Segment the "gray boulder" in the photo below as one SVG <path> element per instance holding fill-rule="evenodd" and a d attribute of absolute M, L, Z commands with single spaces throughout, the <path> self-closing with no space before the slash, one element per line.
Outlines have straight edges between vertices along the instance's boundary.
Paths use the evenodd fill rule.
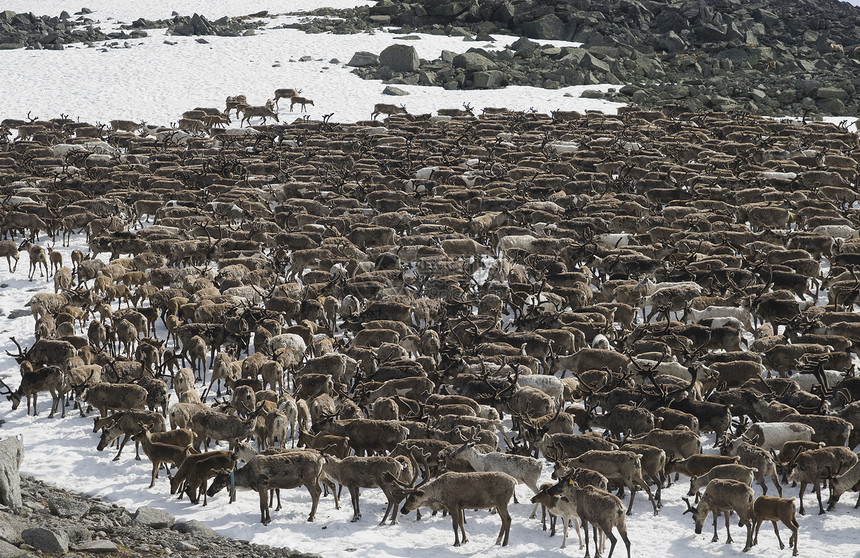
<path fill-rule="evenodd" d="M 61 517 L 73 517 L 78 518 L 82 517 L 88 512 L 90 507 L 88 503 L 79 500 L 68 498 L 51 498 L 46 501 L 52 514 Z"/>
<path fill-rule="evenodd" d="M 844 100 L 849 97 L 849 93 L 842 89 L 837 87 L 828 86 L 826 87 L 819 87 L 815 96 L 819 99 L 835 99 Z"/>
<path fill-rule="evenodd" d="M 390 86 L 386 86 L 382 92 L 383 95 L 398 96 L 405 96 L 410 94 L 408 92 L 399 88 L 395 87 L 388 85 Z"/>
<path fill-rule="evenodd" d="M 538 39 L 563 39 L 565 34 L 565 24 L 559 17 L 554 14 L 548 14 L 536 20 L 522 24 L 521 29 L 526 37 Z"/>
<path fill-rule="evenodd" d="M 0 441 L 0 503 L 6 506 L 16 510 L 22 507 L 23 503 L 21 494 L 19 469 L 24 456 L 23 439 L 19 436 Z"/>
<path fill-rule="evenodd" d="M 191 520 L 183 522 L 178 522 L 173 525 L 172 529 L 181 533 L 190 534 L 196 537 L 209 538 L 217 537 L 218 535 L 211 527 L 197 520 Z"/>
<path fill-rule="evenodd" d="M 417 52 L 413 46 L 407 45 L 394 44 L 388 47 L 381 52 L 379 56 L 379 66 L 387 67 L 396 72 L 414 72 L 419 68 L 420 62 Z"/>
<path fill-rule="evenodd" d="M 453 66 L 456 68 L 462 68 L 468 71 L 484 71 L 498 68 L 497 67 L 496 63 L 484 56 L 476 52 L 468 52 L 456 55 L 453 60 Z"/>
<path fill-rule="evenodd" d="M 347 64 L 347 66 L 354 67 L 365 67 L 378 65 L 379 61 L 379 57 L 375 54 L 364 51 L 360 51 L 355 53 Z"/>
<path fill-rule="evenodd" d="M 502 87 L 504 84 L 504 75 L 499 70 L 493 70 L 487 71 L 476 72 L 473 76 L 473 83 L 475 88 L 484 89 L 488 89 Z"/>
<path fill-rule="evenodd" d="M 589 70 L 596 71 L 602 73 L 609 73 L 610 69 L 609 65 L 605 62 L 599 59 L 595 56 L 589 52 L 584 55 L 581 63 L 584 68 Z"/>
<path fill-rule="evenodd" d="M 175 523 L 175 517 L 171 514 L 165 511 L 147 506 L 141 506 L 135 513 L 132 518 L 132 523 L 138 525 L 145 525 L 156 529 L 169 528 Z"/>
<path fill-rule="evenodd" d="M 845 114 L 845 106 L 841 99 L 835 98 L 829 98 L 827 99 L 821 99 L 816 102 L 817 107 L 822 111 L 834 114 Z"/>
<path fill-rule="evenodd" d="M 30 555 L 27 551 L 21 549 L 3 540 L 0 540 L 0 557 L 5 558 L 16 558 Z"/>
<path fill-rule="evenodd" d="M 38 527 L 23 530 L 21 536 L 25 543 L 33 547 L 38 550 L 51 553 L 64 553 L 69 551 L 69 539 L 65 532 L 59 530 L 55 530 Z"/>
<path fill-rule="evenodd" d="M 94 540 L 76 546 L 75 550 L 79 552 L 98 554 L 106 553 L 113 553 L 118 551 L 119 549 L 116 544 L 109 540 Z"/>
<path fill-rule="evenodd" d="M 676 52 L 681 51 L 687 48 L 687 43 L 673 30 L 672 30 L 658 38 L 658 46 L 662 49 L 668 52 Z"/>

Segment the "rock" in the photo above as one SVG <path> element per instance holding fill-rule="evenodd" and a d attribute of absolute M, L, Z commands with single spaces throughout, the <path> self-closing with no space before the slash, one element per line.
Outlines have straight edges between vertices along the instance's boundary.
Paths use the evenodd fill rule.
<path fill-rule="evenodd" d="M 0 557 L 5 558 L 16 558 L 30 555 L 27 551 L 21 549 L 3 540 L 0 540 Z"/>
<path fill-rule="evenodd" d="M 375 66 L 379 64 L 379 57 L 375 54 L 364 51 L 360 51 L 355 53 L 347 64 L 347 66 L 354 67 L 360 67 Z"/>
<path fill-rule="evenodd" d="M 9 312 L 8 319 L 14 319 L 22 317 L 32 316 L 32 312 L 28 309 L 15 309 Z"/>
<path fill-rule="evenodd" d="M 38 550 L 53 553 L 64 553 L 69 551 L 69 539 L 65 532 L 59 530 L 55 530 L 39 527 L 34 527 L 22 531 L 21 536 L 25 543 Z"/>
<path fill-rule="evenodd" d="M 383 95 L 400 96 L 405 96 L 410 94 L 406 91 L 389 85 L 385 87 L 385 88 L 382 92 Z"/>
<path fill-rule="evenodd" d="M 455 56 L 452 62 L 455 68 L 462 68 L 467 71 L 481 71 L 495 69 L 497 68 L 497 64 L 488 58 L 476 52 L 470 52 L 472 51 Z"/>
<path fill-rule="evenodd" d="M 4 512 L 0 512 L 0 540 L 4 540 L 13 544 L 22 544 L 23 540 L 20 535 L 22 531 L 30 526 L 29 522 L 20 518 L 16 515 Z"/>
<path fill-rule="evenodd" d="M 488 89 L 502 87 L 504 84 L 504 74 L 498 70 L 492 70 L 490 71 L 485 71 L 475 72 L 472 79 L 474 88 L 481 89 Z"/>
<path fill-rule="evenodd" d="M 820 87 L 817 89 L 816 96 L 817 99 L 835 99 L 844 100 L 848 98 L 849 94 L 844 90 L 837 87 L 831 87 Z"/>
<path fill-rule="evenodd" d="M 419 69 L 420 61 L 416 49 L 410 45 L 394 44 L 384 49 L 379 56 L 379 65 L 387 67 L 396 72 L 413 72 Z"/>
<path fill-rule="evenodd" d="M 603 98 L 607 95 L 604 92 L 599 90 L 588 89 L 581 92 L 581 98 L 599 99 Z"/>
<path fill-rule="evenodd" d="M 375 15 L 380 15 L 391 16 L 397 14 L 399 9 L 399 6 L 390 0 L 379 0 L 376 4 L 370 7 L 370 14 Z"/>
<path fill-rule="evenodd" d="M 21 495 L 20 478 L 19 470 L 24 454 L 23 440 L 20 435 L 0 441 L 0 503 L 14 510 L 20 509 L 23 504 Z"/>
<path fill-rule="evenodd" d="M 212 26 L 208 20 L 204 17 L 196 13 L 191 17 L 190 24 L 194 30 L 194 34 L 203 35 L 212 34 L 213 32 Z"/>
<path fill-rule="evenodd" d="M 210 44 L 208 43 L 210 42 L 203 38 L 198 38 L 195 40 L 197 43 L 204 44 Z"/>
<path fill-rule="evenodd" d="M 119 548 L 116 544 L 109 540 L 94 540 L 75 546 L 73 550 L 79 552 L 92 553 L 97 554 L 118 552 Z"/>
<path fill-rule="evenodd" d="M 508 47 L 522 57 L 529 57 L 539 48 L 539 44 L 524 37 L 522 37 L 513 43 Z"/>
<path fill-rule="evenodd" d="M 821 111 L 833 114 L 845 114 L 845 104 L 839 98 L 828 98 L 816 101 L 816 105 Z"/>
<path fill-rule="evenodd" d="M 814 96 L 821 85 L 819 81 L 815 80 L 804 79 L 802 80 L 798 80 L 795 85 L 797 92 L 799 98 Z"/>
<path fill-rule="evenodd" d="M 193 26 L 188 23 L 178 23 L 172 27 L 170 31 L 171 34 L 181 36 L 191 36 L 194 32 Z"/>
<path fill-rule="evenodd" d="M 182 533 L 190 534 L 196 537 L 209 538 L 213 538 L 218 536 L 216 532 L 209 526 L 197 520 L 190 520 L 183 522 L 178 522 L 173 525 L 172 529 Z"/>
<path fill-rule="evenodd" d="M 185 541 L 179 541 L 175 546 L 176 550 L 183 551 L 198 551 L 199 548 Z"/>
<path fill-rule="evenodd" d="M 537 39 L 563 39 L 565 34 L 565 24 L 559 17 L 554 14 L 549 14 L 536 20 L 522 24 L 520 28 L 525 36 Z"/>
<path fill-rule="evenodd" d="M 145 525 L 156 529 L 169 528 L 174 524 L 175 520 L 173 515 L 163 510 L 146 506 L 141 506 L 135 513 L 132 518 L 132 524 L 141 525 Z"/>
<path fill-rule="evenodd" d="M 48 506 L 52 514 L 61 517 L 72 517 L 79 518 L 84 516 L 89 511 L 90 507 L 88 503 L 73 499 L 51 498 L 47 500 Z"/>
<path fill-rule="evenodd" d="M 585 69 L 602 73 L 610 73 L 610 66 L 605 62 L 599 59 L 589 52 L 587 52 L 583 57 L 581 64 Z"/>

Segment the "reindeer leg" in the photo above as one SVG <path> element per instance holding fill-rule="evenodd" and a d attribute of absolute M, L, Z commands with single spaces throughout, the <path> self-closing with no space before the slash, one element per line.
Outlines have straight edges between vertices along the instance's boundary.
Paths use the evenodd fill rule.
<path fill-rule="evenodd" d="M 585 520 L 582 520 L 582 524 L 585 535 L 585 545 L 586 551 L 585 558 L 590 558 L 590 544 L 588 524 Z M 597 540 L 595 540 L 595 544 L 597 545 Z M 599 547 L 596 552 L 599 553 Z"/>
<path fill-rule="evenodd" d="M 629 504 L 628 503 L 627 516 L 632 515 L 632 507 L 636 492 L 635 486 L 632 486 L 628 488 L 630 488 L 630 492 L 631 494 Z M 652 502 L 653 504 L 653 500 L 652 498 Z"/>
<path fill-rule="evenodd" d="M 805 482 L 801 482 L 800 490 L 798 500 L 799 498 L 800 504 L 799 512 L 801 515 L 805 515 L 805 511 L 803 503 L 803 494 L 805 490 L 807 483 Z"/>
<path fill-rule="evenodd" d="M 502 525 L 500 529 L 499 535 L 497 538 L 496 545 L 508 546 L 510 528 L 512 520 L 511 516 L 506 507 L 503 507 L 499 509 L 499 514 L 502 520 Z"/>
<path fill-rule="evenodd" d="M 718 521 L 719 513 L 715 511 L 714 513 L 713 511 L 713 522 L 714 534 L 712 539 L 711 542 L 719 542 L 718 531 Z"/>
<path fill-rule="evenodd" d="M 455 534 L 455 538 L 454 547 L 460 547 L 459 532 L 458 530 L 460 517 L 459 509 L 455 506 L 450 510 L 453 528 Z"/>
<path fill-rule="evenodd" d="M 817 498 L 819 505 L 819 515 L 821 515 L 825 513 L 824 506 L 823 508 L 821 497 L 821 490 L 820 483 L 818 480 L 815 484 L 815 489 Z"/>
<path fill-rule="evenodd" d="M 350 522 L 357 522 L 361 517 L 359 505 L 359 489 L 357 486 L 349 485 L 348 489 L 350 493 L 354 514 Z"/>
<path fill-rule="evenodd" d="M 649 500 L 652 505 L 653 511 L 655 516 L 658 515 L 658 507 L 656 502 L 651 492 L 649 484 L 641 477 L 634 479 L 635 483 L 642 487 L 646 492 L 648 494 Z M 631 499 L 631 508 L 632 506 L 632 497 Z"/>
<path fill-rule="evenodd" d="M 727 535 L 726 544 L 729 544 L 733 542 L 733 540 L 730 533 L 730 516 L 731 512 L 729 511 L 725 511 L 727 512 L 724 512 L 726 528 L 727 530 Z M 715 519 L 716 517 L 717 513 L 716 515 L 715 513 Z"/>
<path fill-rule="evenodd" d="M 777 523 L 777 521 L 772 521 L 773 526 L 774 530 L 775 533 L 779 543 L 780 550 L 783 550 L 785 548 L 783 543 L 781 540 Z M 791 540 L 790 539 L 789 544 L 791 544 Z M 757 543 L 757 538 L 755 542 Z"/>

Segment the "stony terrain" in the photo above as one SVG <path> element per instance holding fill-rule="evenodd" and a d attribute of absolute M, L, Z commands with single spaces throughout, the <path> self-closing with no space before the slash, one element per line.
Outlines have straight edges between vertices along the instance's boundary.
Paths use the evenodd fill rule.
<path fill-rule="evenodd" d="M 415 31 L 458 35 L 486 42 L 492 33 L 508 33 L 534 39 L 566 40 L 584 43 L 581 48 L 540 47 L 532 42 L 519 42 L 497 53 L 474 47 L 469 61 L 458 62 L 454 53 L 445 53 L 437 60 L 417 62 L 414 67 L 366 66 L 356 71 L 364 77 L 395 83 L 434 85 L 457 89 L 474 89 L 521 85 L 557 88 L 565 86 L 604 83 L 623 85 L 609 98 L 648 106 L 681 102 L 693 109 L 727 110 L 740 109 L 762 114 L 819 114 L 856 115 L 860 109 L 856 75 L 860 54 L 854 50 L 860 45 L 860 10 L 837 0 L 786 2 L 689 1 L 673 0 L 636 1 L 630 0 L 555 2 L 548 0 L 482 0 L 470 3 L 444 0 L 416 3 L 397 0 L 384 0 L 371 7 L 348 10 L 318 10 L 315 15 L 331 15 L 343 19 L 316 19 L 293 25 L 310 32 L 359 32 L 375 26 L 399 26 L 406 34 Z M 842 46 L 842 52 L 834 52 L 831 43 Z"/>
<path fill-rule="evenodd" d="M 86 496 L 60 489 L 22 474 L 21 485 L 23 506 L 19 511 L 0 505 L 0 557 L 24 556 L 30 553 L 84 557 L 109 554 L 113 556 L 161 556 L 179 553 L 184 556 L 286 558 L 312 557 L 316 555 L 299 553 L 288 548 L 272 548 L 219 536 L 211 528 L 197 521 L 176 522 L 169 513 L 149 507 L 142 507 L 133 511 Z"/>
<path fill-rule="evenodd" d="M 439 86 L 448 89 L 483 89 L 522 84 L 553 89 L 566 86 L 608 83 L 620 86 L 608 93 L 593 93 L 617 102 L 632 102 L 646 107 L 683 103 L 691 110 L 740 110 L 769 115 L 860 115 L 857 72 L 860 62 L 860 9 L 838 0 L 783 2 L 760 0 L 755 2 L 684 0 L 628 0 L 556 2 L 548 0 L 481 0 L 470 3 L 446 0 L 416 3 L 402 0 L 382 0 L 371 6 L 340 10 L 325 8 L 312 12 L 312 18 L 280 25 L 313 33 L 362 33 L 393 26 L 403 31 L 405 41 L 413 31 L 467 37 L 481 44 L 464 52 L 444 52 L 436 60 L 420 60 L 414 52 L 401 55 L 393 65 L 378 61 L 375 53 L 364 53 L 352 64 L 359 76 L 392 84 Z M 221 17 L 212 21 L 197 13 L 155 21 L 138 19 L 106 34 L 83 8 L 74 18 L 65 12 L 58 17 L 0 12 L 0 49 L 25 48 L 63 49 L 66 44 L 129 39 L 147 35 L 145 29 L 166 28 L 169 35 L 248 36 L 267 23 L 268 12 L 236 18 Z M 497 32 L 527 38 L 581 42 L 581 48 L 541 46 L 531 41 L 515 41 L 502 50 L 482 48 Z"/>

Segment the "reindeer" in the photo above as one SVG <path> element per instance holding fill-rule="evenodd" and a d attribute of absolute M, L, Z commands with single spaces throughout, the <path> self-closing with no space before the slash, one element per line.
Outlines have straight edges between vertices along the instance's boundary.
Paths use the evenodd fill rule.
<path fill-rule="evenodd" d="M 290 110 L 292 113 L 293 108 L 296 104 L 300 104 L 302 108 L 300 112 L 306 112 L 306 105 L 314 106 L 314 101 L 303 97 L 296 96 L 291 97 Z"/>
<path fill-rule="evenodd" d="M 780 550 L 784 549 L 784 545 L 780 537 L 776 521 L 781 521 L 791 530 L 792 534 L 789 539 L 789 545 L 793 549 L 792 556 L 798 556 L 798 547 L 797 549 L 799 524 L 796 517 L 796 505 L 793 499 L 772 497 L 763 495 L 756 498 L 753 507 L 755 522 L 753 545 L 758 544 L 758 535 L 761 524 L 765 521 L 771 521 L 779 543 Z"/>
<path fill-rule="evenodd" d="M 50 391 L 52 398 L 52 407 L 48 418 L 52 418 L 60 405 L 64 395 L 64 380 L 63 371 L 57 366 L 48 366 L 33 370 L 29 370 L 23 373 L 20 384 L 17 390 L 13 391 L 0 379 L 0 385 L 5 391 L 4 395 L 12 402 L 12 411 L 17 409 L 23 397 L 27 398 L 27 415 L 30 414 L 32 400 L 33 417 L 37 415 L 37 409 L 36 405 L 37 395 L 40 391 Z M 65 405 L 63 401 L 61 417 L 65 418 Z"/>
<path fill-rule="evenodd" d="M 48 270 L 48 262 L 46 253 L 43 247 L 33 244 L 33 238 L 25 241 L 18 248 L 19 251 L 27 251 L 29 256 L 30 266 L 28 274 L 28 279 L 33 280 L 35 273 L 38 267 L 40 273 L 40 277 L 50 276 Z"/>
<path fill-rule="evenodd" d="M 4 257 L 7 259 L 7 263 L 10 273 L 14 273 L 17 268 L 17 266 L 19 259 L 19 246 L 14 240 L 0 240 L 0 257 Z M 11 259 L 15 259 L 14 268 L 11 263 Z"/>
<path fill-rule="evenodd" d="M 224 471 L 216 475 L 207 493 L 212 496 L 230 483 L 231 487 L 231 501 L 235 499 L 235 488 L 247 488 L 258 492 L 260 501 L 261 523 L 266 526 L 271 520 L 268 495 L 270 489 L 287 489 L 305 486 L 312 497 L 311 510 L 307 520 L 313 522 L 322 490 L 319 486 L 325 460 L 318 452 L 309 450 L 291 450 L 284 453 L 277 453 L 273 455 L 259 455 L 233 473 Z"/>
<path fill-rule="evenodd" d="M 274 103 L 270 98 L 264 106 L 247 106 L 241 107 L 243 117 L 240 121 L 240 128 L 246 120 L 250 126 L 250 118 L 255 117 L 262 117 L 263 124 L 265 124 L 266 118 L 272 118 L 277 122 L 279 122 L 277 113 L 273 112 L 274 107 Z M 237 117 L 238 115 L 238 109 L 237 111 Z"/>
<path fill-rule="evenodd" d="M 517 481 L 508 474 L 500 472 L 480 472 L 466 473 L 448 472 L 432 480 L 427 477 L 418 485 L 413 488 L 398 482 L 396 478 L 388 476 L 388 481 L 399 485 L 403 492 L 397 496 L 405 496 L 405 501 L 400 511 L 405 515 L 421 507 L 429 506 L 434 509 L 447 509 L 452 518 L 455 537 L 454 546 L 461 546 L 460 532 L 462 534 L 462 543 L 469 542 L 464 527 L 465 522 L 464 509 L 494 508 L 503 522 L 495 544 L 504 546 L 508 544 L 511 522 L 508 505 L 513 494 Z"/>
<path fill-rule="evenodd" d="M 290 88 L 284 89 L 276 89 L 274 93 L 274 102 L 276 107 L 278 107 L 278 102 L 280 98 L 290 99 L 294 97 L 298 97 L 302 92 L 301 88 L 298 90 Z"/>
<path fill-rule="evenodd" d="M 396 106 L 392 104 L 377 103 L 379 104 L 375 104 L 374 109 L 371 115 L 372 120 L 375 120 L 377 116 L 381 114 L 385 114 L 389 116 L 397 114 L 408 114 L 405 105 Z"/>
<path fill-rule="evenodd" d="M 754 518 L 754 493 L 748 485 L 738 481 L 727 479 L 712 479 L 706 488 L 698 507 L 691 506 L 688 499 L 684 498 L 687 508 L 684 513 L 691 513 L 695 521 L 695 534 L 701 534 L 704 523 L 711 512 L 714 516 L 714 534 L 712 542 L 718 542 L 717 523 L 719 513 L 724 512 L 727 534 L 726 544 L 732 543 L 732 538 L 730 533 L 729 518 L 732 511 L 738 514 L 739 524 L 747 527 L 747 537 L 743 552 L 748 552 L 753 543 L 752 523 Z"/>

